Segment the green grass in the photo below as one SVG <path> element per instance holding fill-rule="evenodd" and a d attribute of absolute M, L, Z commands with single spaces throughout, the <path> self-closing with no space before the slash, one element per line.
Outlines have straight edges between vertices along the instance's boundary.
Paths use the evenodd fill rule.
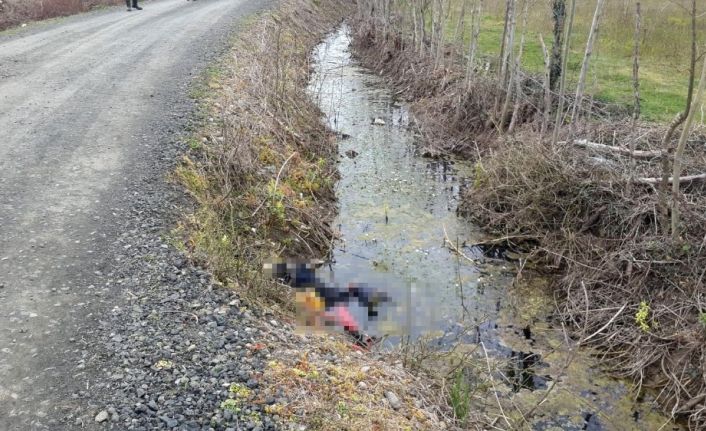
<path fill-rule="evenodd" d="M 673 4 L 666 5 L 658 0 L 643 0 L 643 36 L 640 75 L 642 118 L 649 121 L 662 122 L 670 121 L 677 113 L 684 109 L 688 82 L 689 18 L 684 10 Z M 634 99 L 632 85 L 633 14 L 634 1 L 619 2 L 610 0 L 607 4 L 587 80 L 587 91 L 600 100 L 613 103 L 631 111 Z M 544 63 L 539 36 L 541 32 L 550 51 L 552 40 L 549 0 L 538 0 L 530 10 L 522 65 L 529 73 L 542 74 Z M 499 55 L 503 27 L 504 1 L 490 0 L 484 3 L 484 13 L 479 40 L 480 55 L 491 57 Z M 571 90 L 577 79 L 595 3 L 579 1 L 577 10 L 569 60 L 569 82 Z M 454 5 L 445 28 L 448 41 L 454 36 L 461 0 L 452 0 Z M 697 21 L 700 43 L 706 42 L 706 16 L 701 16 Z M 516 42 L 520 39 L 521 15 L 517 21 Z M 466 41 L 470 38 L 470 24 L 467 18 Z"/>

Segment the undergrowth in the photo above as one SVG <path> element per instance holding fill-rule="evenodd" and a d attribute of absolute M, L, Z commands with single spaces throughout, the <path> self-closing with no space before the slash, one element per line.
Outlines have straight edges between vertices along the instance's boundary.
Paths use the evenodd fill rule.
<path fill-rule="evenodd" d="M 634 159 L 617 153 L 588 150 L 566 142 L 552 145 L 541 125 L 541 90 L 529 79 L 522 82 L 518 124 L 513 133 L 506 133 L 506 119 L 494 120 L 496 101 L 502 94 L 495 71 L 477 67 L 470 82 L 465 82 L 464 59 L 454 56 L 454 48 L 445 49 L 441 65 L 414 49 L 409 29 L 397 27 L 394 15 L 388 28 L 373 19 L 356 23 L 355 50 L 362 61 L 377 72 L 383 73 L 412 104 L 412 110 L 427 147 L 420 150 L 427 155 L 453 153 L 476 161 L 474 179 L 463 195 L 461 211 L 486 230 L 503 239 L 504 246 L 525 252 L 524 263 L 555 275 L 554 290 L 558 302 L 557 319 L 575 332 L 577 342 L 599 348 L 604 365 L 615 375 L 634 380 L 637 398 L 651 388 L 666 412 L 684 420 L 695 430 L 706 425 L 706 331 L 702 323 L 706 296 L 704 281 L 706 262 L 706 190 L 703 180 L 685 184 L 679 204 L 682 215 L 682 236 L 673 242 L 660 225 L 656 187 L 637 179 L 658 177 L 661 172 L 659 159 Z M 640 150 L 659 150 L 666 127 L 620 119 L 610 120 L 600 112 L 604 107 L 591 105 L 594 115 L 573 125 L 573 135 L 595 143 Z M 692 134 L 684 159 L 685 175 L 702 173 L 706 168 L 703 129 Z M 568 141 L 569 127 L 559 129 L 560 140 Z"/>

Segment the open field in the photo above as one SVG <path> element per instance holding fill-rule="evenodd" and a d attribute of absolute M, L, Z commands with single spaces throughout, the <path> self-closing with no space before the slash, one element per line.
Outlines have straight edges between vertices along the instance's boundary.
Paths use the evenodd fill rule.
<path fill-rule="evenodd" d="M 642 31 L 640 77 L 643 119 L 650 121 L 669 121 L 680 111 L 684 109 L 687 88 L 690 22 L 685 0 L 666 1 L 662 0 L 642 0 Z M 610 0 L 605 4 L 597 43 L 587 81 L 587 90 L 603 101 L 616 103 L 631 111 L 633 102 L 632 73 L 635 10 L 636 0 Z M 540 33 L 551 50 L 552 35 L 551 0 L 529 0 L 528 29 L 522 64 L 529 73 L 541 73 L 543 66 L 542 48 L 539 39 Z M 479 41 L 480 52 L 485 55 L 498 56 L 502 37 L 505 6 L 505 0 L 484 0 L 483 5 L 483 18 Z M 570 79 L 578 77 L 596 1 L 578 1 L 571 44 L 571 55 L 569 59 Z M 454 0 L 446 26 L 448 38 L 452 37 L 455 32 L 463 1 L 468 1 L 467 10 L 472 2 L 467 0 Z M 699 6 L 699 17 L 696 22 L 700 46 L 706 44 L 706 17 L 703 6 Z M 466 20 L 465 38 L 470 40 L 470 12 Z M 519 12 L 517 39 L 521 31 L 522 18 Z M 706 122 L 706 112 L 696 120 Z M 522 1 L 517 8 L 522 9 Z"/>

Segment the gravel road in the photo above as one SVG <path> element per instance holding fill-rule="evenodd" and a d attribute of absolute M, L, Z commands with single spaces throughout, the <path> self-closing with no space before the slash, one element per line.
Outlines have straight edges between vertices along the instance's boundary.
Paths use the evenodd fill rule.
<path fill-rule="evenodd" d="M 194 108 L 187 89 L 200 70 L 227 47 L 227 38 L 241 20 L 266 7 L 268 0 L 160 0 L 143 3 L 144 11 L 127 12 L 122 8 L 111 8 L 0 34 L 0 430 L 145 429 L 265 429 L 274 427 L 267 416 L 244 406 L 236 412 L 219 410 L 220 403 L 228 394 L 228 383 L 237 382 L 257 390 L 256 371 L 266 357 L 266 349 L 249 354 L 248 342 L 261 338 L 254 322 L 263 320 L 242 308 L 233 294 L 214 287 L 208 273 L 193 267 L 163 238 L 188 202 L 178 188 L 164 180 L 183 150 L 180 138 Z M 233 355 L 246 359 L 232 362 Z"/>

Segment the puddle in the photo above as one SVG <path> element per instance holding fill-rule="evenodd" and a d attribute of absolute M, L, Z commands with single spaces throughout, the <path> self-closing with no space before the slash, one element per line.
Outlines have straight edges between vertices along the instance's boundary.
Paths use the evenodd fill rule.
<path fill-rule="evenodd" d="M 415 154 L 415 126 L 405 103 L 397 99 L 379 76 L 357 65 L 350 54 L 348 29 L 344 26 L 325 40 L 314 52 L 314 71 L 309 91 L 338 135 L 340 179 L 336 191 L 340 211 L 336 223 L 342 239 L 335 248 L 327 273 L 322 275 L 341 285 L 351 282 L 362 282 L 382 289 L 395 300 L 378 321 L 371 321 L 366 329 L 370 334 L 387 335 L 386 343 L 397 344 L 403 334 L 413 339 L 434 333 L 434 342 L 441 350 L 459 342 L 471 346 L 483 343 L 498 371 L 495 377 L 506 413 L 519 409 L 526 412 L 546 396 L 539 414 L 531 419 L 531 429 L 598 430 L 641 430 L 658 428 L 668 420 L 656 412 L 648 402 L 634 403 L 629 387 L 600 373 L 597 361 L 587 351 L 572 355 L 566 351 L 561 328 L 552 327 L 545 317 L 553 309 L 550 299 L 536 286 L 509 288 L 515 273 L 514 263 L 497 260 L 505 255 L 504 249 L 469 246 L 483 239 L 481 232 L 467 221 L 456 216 L 459 195 L 467 184 L 473 170 L 471 165 L 458 160 L 427 160 Z M 460 257 L 444 245 L 446 237 L 469 258 Z M 487 406 L 494 406 L 496 400 L 488 398 Z"/>

